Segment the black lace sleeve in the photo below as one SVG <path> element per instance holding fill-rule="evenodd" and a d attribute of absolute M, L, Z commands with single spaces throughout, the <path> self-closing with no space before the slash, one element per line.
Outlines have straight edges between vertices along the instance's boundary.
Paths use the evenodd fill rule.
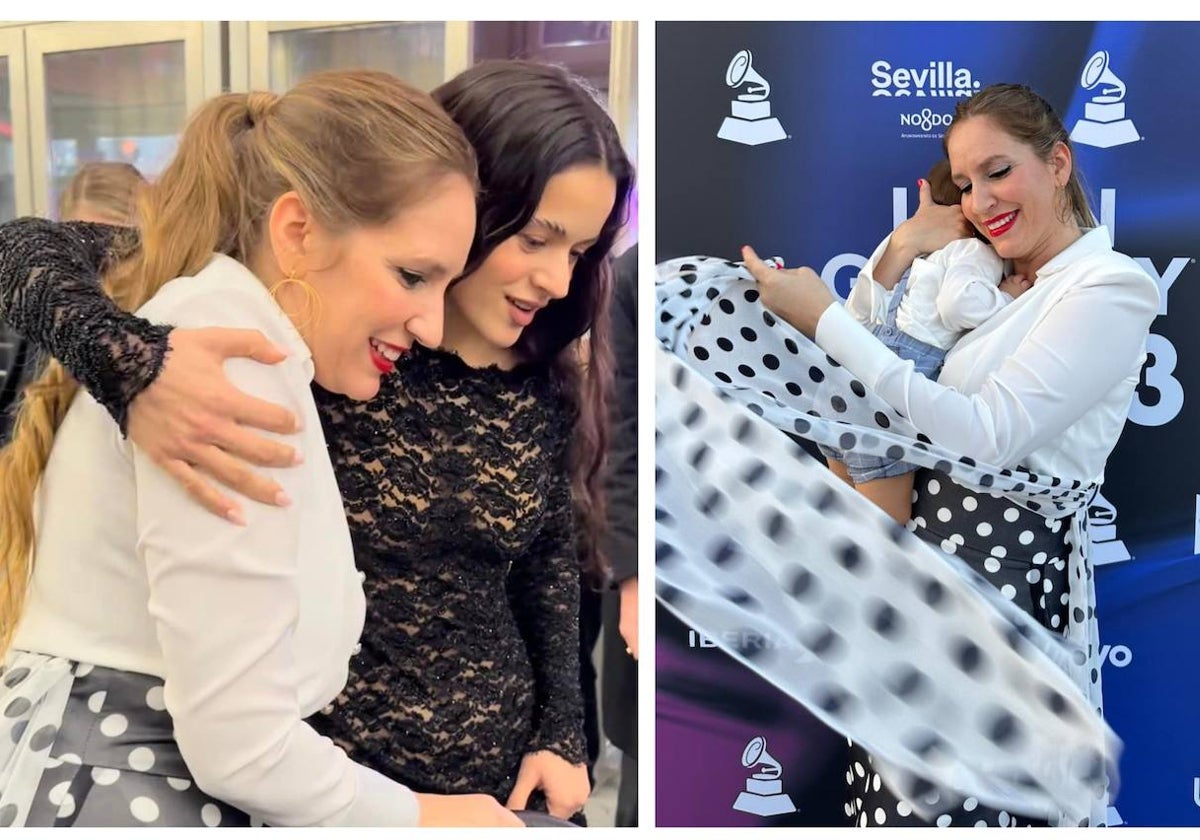
<path fill-rule="evenodd" d="M 167 349 L 170 326 L 157 325 L 121 310 L 103 291 L 98 280 L 106 268 L 138 247 L 137 233 L 132 229 L 78 222 L 58 223 L 29 216 L 0 225 L 0 317 L 31 342 L 60 360 L 69 373 L 107 409 L 124 433 L 129 405 L 160 373 Z"/>
<path fill-rule="evenodd" d="M 528 751 L 548 750 L 575 764 L 586 761 L 583 703 L 579 664 L 579 567 L 575 552 L 574 526 L 575 520 L 569 485 L 569 476 L 564 467 L 553 476 L 545 526 L 529 552 L 512 566 L 508 579 L 508 598 L 528 649 L 535 675 L 537 710 L 534 733 Z"/>

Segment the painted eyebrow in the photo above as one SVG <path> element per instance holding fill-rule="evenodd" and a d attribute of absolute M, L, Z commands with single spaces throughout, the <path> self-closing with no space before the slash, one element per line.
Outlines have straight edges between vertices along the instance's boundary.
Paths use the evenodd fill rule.
<path fill-rule="evenodd" d="M 561 237 L 566 237 L 568 232 L 559 224 L 547 219 L 538 217 L 531 220 L 533 224 L 543 227 L 551 231 Z"/>
<path fill-rule="evenodd" d="M 428 276 L 434 277 L 446 275 L 450 273 L 447 268 L 437 261 L 419 257 L 415 257 L 406 260 L 398 261 L 393 260 L 389 261 L 396 269 L 414 270 Z"/>
<path fill-rule="evenodd" d="M 1007 161 L 1006 156 L 997 154 L 999 155 L 993 155 L 987 158 L 981 163 L 979 168 L 985 171 L 997 162 L 1002 160 Z M 970 180 L 960 172 L 951 171 L 951 179 L 957 182 L 959 179 Z"/>

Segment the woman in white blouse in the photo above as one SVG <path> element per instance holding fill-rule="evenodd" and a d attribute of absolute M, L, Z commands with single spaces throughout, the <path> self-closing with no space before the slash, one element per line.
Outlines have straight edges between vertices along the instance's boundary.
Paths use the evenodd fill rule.
<path fill-rule="evenodd" d="M 1024 467 L 1034 472 L 1085 484 L 1103 481 L 1104 465 L 1123 428 L 1145 354 L 1145 340 L 1160 303 L 1156 285 L 1132 259 L 1113 250 L 1107 229 L 1097 226 L 1083 194 L 1070 142 L 1059 118 L 1041 97 L 1022 85 L 992 85 L 960 104 L 943 141 L 955 182 L 963 192 L 961 208 L 936 206 L 923 185 L 918 212 L 895 231 L 857 280 L 889 291 L 920 255 L 932 252 L 964 234 L 963 219 L 986 237 L 1014 274 L 1028 279 L 1032 288 L 950 349 L 937 382 L 914 373 L 912 364 L 900 360 L 853 319 L 812 269 L 781 271 L 768 266 L 747 249 L 747 264 L 758 282 L 764 304 L 810 338 L 936 444 L 999 468 Z M 943 522 L 971 521 L 948 537 L 960 545 L 956 555 L 974 565 L 969 549 L 978 546 L 978 571 L 1046 626 L 1062 632 L 1068 586 L 1084 584 L 1066 581 L 1062 523 L 1009 507 L 993 521 L 976 521 L 988 505 L 987 494 L 970 494 L 945 477 L 918 479 L 913 518 L 926 513 L 917 524 L 935 531 L 934 510 Z M 911 805 L 889 796 L 869 774 L 848 808 L 858 824 L 914 822 Z M 1039 821 L 973 806 L 939 816 L 938 825 L 1034 823 Z M 1023 517 L 1018 526 L 1005 523 L 1009 513 Z M 1046 548 L 1029 559 L 1021 553 Z"/>
<path fill-rule="evenodd" d="M 980 326 L 1030 287 L 1021 276 L 1004 277 L 1002 260 L 981 234 L 953 240 L 940 249 L 914 259 L 906 286 L 899 295 L 893 295 L 893 286 L 867 281 L 854 284 L 845 308 L 899 357 L 913 362 L 916 373 L 936 378 L 947 353 L 967 331 Z M 899 459 L 844 451 L 820 445 L 831 470 L 903 525 L 911 518 L 913 474 L 918 468 Z M 938 205 L 959 205 L 960 192 L 950 177 L 949 162 L 941 158 L 918 184 Z M 877 261 L 890 245 L 890 235 L 876 248 L 871 261 Z"/>
<path fill-rule="evenodd" d="M 301 427 L 277 438 L 294 446 L 304 464 L 276 475 L 291 505 L 250 507 L 244 527 L 214 519 L 196 507 L 175 480 L 129 443 L 103 408 L 73 385 L 57 364 L 29 393 L 1 465 L 0 553 L 6 569 L 0 647 L 7 655 L 0 691 L 0 825 L 412 825 L 444 822 L 517 825 L 519 821 L 488 797 L 424 797 L 358 764 L 303 721 L 340 693 L 364 617 L 364 596 L 310 384 L 365 401 L 413 341 L 440 342 L 444 292 L 464 265 L 474 232 L 475 156 L 461 131 L 428 96 L 381 72 L 338 72 L 311 76 L 287 94 L 227 94 L 207 102 L 186 125 L 176 157 L 144 198 L 142 245 L 108 272 L 113 293 L 150 319 L 179 325 L 237 327 L 262 331 L 289 355 L 275 367 L 231 360 L 227 374 L 245 391 L 293 410 Z"/>

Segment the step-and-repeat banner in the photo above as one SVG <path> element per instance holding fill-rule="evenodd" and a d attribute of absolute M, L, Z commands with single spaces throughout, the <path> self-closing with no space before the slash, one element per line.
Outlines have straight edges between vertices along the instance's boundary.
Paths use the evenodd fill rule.
<path fill-rule="evenodd" d="M 1106 713 L 1125 743 L 1120 794 L 1110 814 L 1111 823 L 1137 826 L 1200 825 L 1200 439 L 1200 268 L 1200 23 L 789 23 L 662 23 L 657 26 L 657 261 L 695 253 L 737 258 L 741 244 L 817 270 L 843 297 L 874 245 L 916 207 L 916 182 L 942 154 L 941 139 L 958 98 L 996 81 L 1031 85 L 1065 117 L 1094 209 L 1121 251 L 1135 258 L 1159 284 L 1162 303 L 1128 425 L 1109 464 L 1102 495 L 1089 512 L 1096 554 Z M 658 825 L 829 825 L 843 822 L 844 744 L 785 696 L 727 658 L 708 639 L 658 611 L 657 816 Z M 754 776 L 767 762 L 781 769 L 782 791 L 759 791 Z"/>

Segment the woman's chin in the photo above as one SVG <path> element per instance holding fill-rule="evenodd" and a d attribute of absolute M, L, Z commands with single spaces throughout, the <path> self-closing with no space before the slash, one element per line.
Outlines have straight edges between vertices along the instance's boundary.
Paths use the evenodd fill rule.
<path fill-rule="evenodd" d="M 325 382 L 321 376 L 314 377 L 315 383 L 329 392 L 339 394 L 353 401 L 364 402 L 373 399 L 379 393 L 382 375 L 367 373 L 350 377 L 344 377 L 336 379 L 328 378 Z"/>

